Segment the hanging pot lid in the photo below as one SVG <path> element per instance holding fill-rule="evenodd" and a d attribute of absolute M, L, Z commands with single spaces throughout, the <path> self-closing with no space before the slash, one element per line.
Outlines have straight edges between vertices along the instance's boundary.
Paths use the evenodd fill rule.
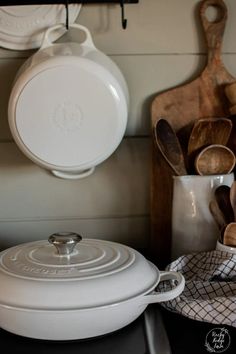
<path fill-rule="evenodd" d="M 115 304 L 149 292 L 155 288 L 159 281 L 159 270 L 137 251 L 127 246 L 117 243 L 92 239 L 82 239 L 79 235 L 72 233 L 64 234 L 55 234 L 49 237 L 49 242 L 45 240 L 23 244 L 8 249 L 0 253 L 0 283 L 4 285 L 4 291 L 0 290 L 0 305 L 28 309 L 64 310 L 90 308 Z"/>
<path fill-rule="evenodd" d="M 40 47 L 45 29 L 57 23 L 65 23 L 66 14 L 65 7 L 62 3 L 61 5 L 37 5 L 15 6 L 8 6 L 0 7 L 0 46 L 8 49 L 17 50 L 21 50 L 34 49 Z M 81 6 L 80 4 L 69 4 L 69 15 L 70 23 L 73 23 L 79 14 Z M 59 38 L 66 32 L 66 28 L 62 28 L 53 33 L 53 41 Z"/>
<path fill-rule="evenodd" d="M 127 124 L 129 101 L 129 95 L 127 85 L 122 73 L 116 64 L 110 58 L 95 47 L 90 32 L 86 27 L 74 23 L 69 27 L 84 33 L 84 38 L 82 42 L 52 43 L 51 39 L 52 33 L 65 26 L 60 24 L 48 29 L 45 33 L 40 49 L 24 63 L 17 73 L 8 103 L 8 116 L 9 126 L 13 137 L 18 146 L 27 157 L 40 166 L 49 170 L 56 176 L 70 179 L 81 178 L 92 173 L 95 167 L 109 157 L 117 148 L 124 136 Z"/>
<path fill-rule="evenodd" d="M 120 143 L 126 129 L 128 110 L 126 99 L 123 90 L 112 74 L 102 66 L 90 60 L 74 56 L 65 56 L 50 59 L 32 68 L 29 77 L 27 71 L 23 73 L 13 88 L 11 95 L 11 102 L 9 106 L 10 126 L 14 139 L 22 151 L 32 160 L 43 167 L 53 170 L 72 171 L 83 170 L 97 165 L 110 156 Z"/>

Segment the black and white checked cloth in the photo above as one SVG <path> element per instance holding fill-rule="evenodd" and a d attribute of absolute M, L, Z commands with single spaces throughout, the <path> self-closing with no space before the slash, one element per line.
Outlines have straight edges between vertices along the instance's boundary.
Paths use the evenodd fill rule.
<path fill-rule="evenodd" d="M 192 319 L 211 323 L 228 325 L 236 327 L 236 255 L 216 250 L 214 251 L 196 253 L 182 256 L 167 266 L 167 270 L 176 271 L 182 273 L 186 281 L 184 290 L 180 296 L 173 300 L 162 303 L 162 306 L 171 311 L 179 313 Z M 169 290 L 172 285 L 168 282 L 164 282 L 159 285 L 160 290 Z"/>

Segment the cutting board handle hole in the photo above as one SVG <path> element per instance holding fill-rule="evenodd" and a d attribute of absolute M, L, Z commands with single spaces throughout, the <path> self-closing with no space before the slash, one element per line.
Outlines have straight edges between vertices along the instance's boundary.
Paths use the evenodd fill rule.
<path fill-rule="evenodd" d="M 224 16 L 224 12 L 223 12 L 221 7 L 217 5 L 211 5 L 207 7 L 205 11 L 205 16 L 208 22 L 212 23 L 216 23 L 220 22 L 223 18 Z"/>

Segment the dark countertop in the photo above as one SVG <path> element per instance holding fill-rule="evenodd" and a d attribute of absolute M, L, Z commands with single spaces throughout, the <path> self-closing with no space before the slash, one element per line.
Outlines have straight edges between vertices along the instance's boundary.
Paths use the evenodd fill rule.
<path fill-rule="evenodd" d="M 171 348 L 172 354 L 205 354 L 210 353 L 205 346 L 205 343 L 207 335 L 212 329 L 224 328 L 228 330 L 229 336 L 231 341 L 228 349 L 224 350 L 224 348 L 213 351 L 213 353 L 221 352 L 227 354 L 236 353 L 236 328 L 229 326 L 213 324 L 193 320 L 178 314 L 173 313 L 161 307 L 161 312 L 163 320 L 167 333 L 169 341 Z M 222 342 L 223 346 L 227 345 L 228 338 L 226 334 L 224 343 Z M 208 344 L 213 345 L 212 342 Z"/>
<path fill-rule="evenodd" d="M 1 351 L 5 354 L 74 354 L 147 354 L 146 349 L 146 343 L 143 334 L 143 316 L 140 316 L 136 321 L 116 332 L 94 338 L 81 340 L 59 341 L 53 341 L 33 339 L 20 336 L 10 333 L 0 328 L 0 337 L 1 347 L 6 349 Z"/>

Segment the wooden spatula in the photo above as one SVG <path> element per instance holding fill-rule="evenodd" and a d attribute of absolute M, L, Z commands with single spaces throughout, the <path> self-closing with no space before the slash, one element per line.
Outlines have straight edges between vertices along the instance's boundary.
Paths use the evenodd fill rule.
<path fill-rule="evenodd" d="M 232 122 L 230 119 L 222 117 L 223 118 L 204 118 L 196 120 L 193 126 L 188 143 L 188 158 L 192 162 L 201 149 L 213 144 L 226 145 L 229 139 L 231 133 L 232 127 Z"/>

